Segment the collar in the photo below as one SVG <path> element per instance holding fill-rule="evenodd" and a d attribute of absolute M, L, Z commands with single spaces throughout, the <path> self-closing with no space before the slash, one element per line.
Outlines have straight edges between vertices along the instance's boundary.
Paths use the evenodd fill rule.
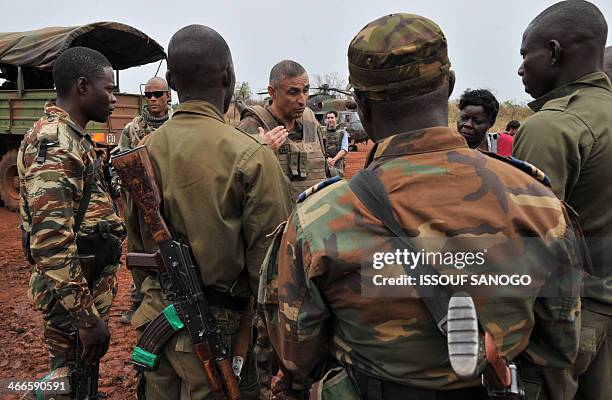
<path fill-rule="evenodd" d="M 366 162 L 366 166 L 372 161 L 377 159 L 401 157 L 405 155 L 442 151 L 458 148 L 468 148 L 467 144 L 464 138 L 454 129 L 447 127 L 434 127 L 430 128 L 401 133 L 388 137 L 377 143 L 371 150 Z"/>
<path fill-rule="evenodd" d="M 183 113 L 197 114 L 215 119 L 225 124 L 225 121 L 223 115 L 217 108 L 210 103 L 206 101 L 202 100 L 191 100 L 180 103 L 177 108 L 173 111 L 172 118 L 174 118 Z"/>
<path fill-rule="evenodd" d="M 88 133 L 70 118 L 70 115 L 63 109 L 52 102 L 47 102 L 44 107 L 44 111 L 46 115 L 51 116 L 55 116 L 61 121 L 65 123 L 77 133 L 81 136 L 88 136 Z"/>
<path fill-rule="evenodd" d="M 273 113 L 271 109 L 271 105 L 266 105 L 265 108 L 269 113 L 276 121 L 278 125 L 280 125 L 284 126 L 284 123 Z M 294 129 L 292 130 L 302 131 L 303 121 L 303 117 L 294 121 Z"/>
<path fill-rule="evenodd" d="M 612 86 L 606 75 L 602 72 L 596 72 L 584 76 L 573 82 L 568 83 L 553 90 L 531 102 L 527 104 L 533 111 L 538 112 L 547 102 L 558 98 L 567 96 L 582 88 L 589 87 L 598 87 L 612 92 Z"/>

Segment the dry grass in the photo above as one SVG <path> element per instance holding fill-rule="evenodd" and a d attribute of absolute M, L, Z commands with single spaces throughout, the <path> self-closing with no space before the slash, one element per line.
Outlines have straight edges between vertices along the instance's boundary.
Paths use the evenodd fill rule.
<path fill-rule="evenodd" d="M 516 119 L 523 123 L 527 117 L 533 114 L 533 111 L 524 105 L 519 105 L 509 102 L 503 102 L 500 107 L 496 122 L 491 131 L 502 131 L 510 120 Z M 240 114 L 232 102 L 228 111 L 225 115 L 226 121 L 233 126 L 237 126 L 240 119 Z M 455 127 L 458 113 L 458 104 L 455 100 L 449 103 L 449 127 Z"/>
<path fill-rule="evenodd" d="M 508 122 L 515 119 L 522 123 L 524 122 L 526 118 L 533 114 L 533 111 L 525 105 L 521 105 L 510 102 L 505 102 L 500 105 L 500 109 L 495 124 L 490 130 L 491 131 L 499 132 L 504 130 Z M 459 113 L 457 101 L 451 101 L 449 104 L 449 127 L 456 127 L 456 123 L 458 114 Z"/>

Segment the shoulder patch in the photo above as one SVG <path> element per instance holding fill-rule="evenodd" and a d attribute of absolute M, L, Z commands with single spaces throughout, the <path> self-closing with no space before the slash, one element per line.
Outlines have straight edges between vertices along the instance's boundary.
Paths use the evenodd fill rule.
<path fill-rule="evenodd" d="M 521 160 L 512 156 L 501 156 L 497 154 L 488 152 L 482 152 L 491 157 L 505 162 L 519 169 L 528 174 L 546 186 L 551 187 L 551 181 L 549 177 L 541 170 L 533 165 L 527 162 Z"/>
<path fill-rule="evenodd" d="M 335 176 L 330 178 L 329 178 L 318 183 L 301 193 L 300 194 L 297 199 L 297 204 L 302 202 L 311 195 L 319 191 L 324 188 L 333 184 L 343 179 L 339 176 Z"/>
<path fill-rule="evenodd" d="M 51 114 L 44 117 L 39 120 L 39 125 L 34 127 L 34 129 L 36 132 L 37 139 L 40 141 L 44 139 L 48 141 L 58 141 L 58 136 L 61 122 L 60 118 Z"/>

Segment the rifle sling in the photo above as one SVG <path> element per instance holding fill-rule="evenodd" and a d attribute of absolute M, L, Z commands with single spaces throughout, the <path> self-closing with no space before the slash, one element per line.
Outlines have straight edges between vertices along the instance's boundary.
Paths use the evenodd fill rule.
<path fill-rule="evenodd" d="M 73 229 L 75 240 L 80 229 L 82 223 L 90 201 L 94 182 L 98 175 L 98 167 L 99 163 L 97 159 L 94 162 L 89 164 L 86 168 L 85 179 L 85 185 L 82 196 L 77 213 L 75 217 L 74 225 Z M 89 168 L 93 168 L 93 171 L 89 171 L 88 172 Z M 91 177 L 88 179 L 86 178 Z"/>
<path fill-rule="evenodd" d="M 385 188 L 375 172 L 369 169 L 365 169 L 358 172 L 349 182 L 349 186 L 353 192 L 372 214 L 382 222 L 385 226 L 401 243 L 407 249 L 414 252 L 418 251 L 413 244 L 406 238 L 406 234 L 398 222 L 393 215 L 393 211 Z M 447 290 L 442 285 L 429 286 L 427 294 L 421 285 L 415 285 L 421 299 L 436 322 L 439 330 L 446 337 L 446 327 L 447 313 L 450 297 Z M 431 265 L 423 264 L 413 270 L 405 268 L 407 274 L 412 275 L 439 275 L 437 271 Z"/>

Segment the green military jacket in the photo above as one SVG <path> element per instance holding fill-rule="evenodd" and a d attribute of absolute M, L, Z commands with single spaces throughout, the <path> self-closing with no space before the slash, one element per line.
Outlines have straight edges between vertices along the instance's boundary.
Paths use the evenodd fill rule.
<path fill-rule="evenodd" d="M 385 186 L 396 217 L 408 235 L 424 245 L 451 237 L 495 239 L 496 247 L 490 251 L 496 270 L 463 269 L 476 274 L 525 271 L 538 282 L 527 295 L 506 298 L 495 291 L 476 300 L 480 323 L 494 338 L 503 355 L 511 360 L 524 350 L 541 365 L 566 366 L 573 362 L 578 349 L 580 299 L 578 295 L 552 298 L 539 297 L 539 289 L 560 264 L 577 268 L 574 231 L 570 229 L 565 208 L 551 190 L 526 173 L 502 161 L 468 148 L 461 134 L 445 126 L 391 136 L 380 142 L 372 151 L 368 168 L 375 171 Z M 303 379 L 313 378 L 315 366 L 330 356 L 342 364 L 347 364 L 382 380 L 436 390 L 479 385 L 478 381 L 459 381 L 449 364 L 446 341 L 423 302 L 406 286 L 403 297 L 389 297 L 388 290 L 382 289 L 377 296 L 364 294 L 372 267 L 372 253 L 389 248 L 389 235 L 382 225 L 351 191 L 348 182 L 342 180 L 313 194 L 297 205 L 283 231 L 279 231 L 263 268 L 258 300 L 265 310 L 271 341 L 288 373 Z M 524 236 L 532 236 L 530 250 L 513 245 L 524 241 Z"/>
<path fill-rule="evenodd" d="M 258 138 L 239 131 L 225 123 L 223 116 L 215 107 L 205 101 L 188 101 L 180 104 L 169 121 L 145 138 L 145 144 L 148 149 L 162 197 L 164 218 L 177 235 L 191 245 L 195 260 L 200 268 L 203 285 L 244 298 L 257 290 L 260 267 L 271 239 L 266 236 L 287 218 L 292 206 L 287 182 L 274 156 Z M 132 324 L 138 326 L 157 316 L 168 303 L 162 298 L 157 283 L 148 278 L 143 282 L 144 302 L 134 315 Z M 149 230 L 144 224 L 134 205 L 130 203 L 132 220 L 127 224 L 133 252 L 154 252 L 156 247 Z"/>
<path fill-rule="evenodd" d="M 576 81 L 556 89 L 529 104 L 536 113 L 526 120 L 517 133 L 513 148 L 513 155 L 538 167 L 551 178 L 552 188 L 556 195 L 575 209 L 589 248 L 594 270 L 594 278 L 585 282 L 585 306 L 612 316 L 612 268 L 610 268 L 612 236 L 612 87 L 605 73 L 599 72 L 584 76 Z"/>

